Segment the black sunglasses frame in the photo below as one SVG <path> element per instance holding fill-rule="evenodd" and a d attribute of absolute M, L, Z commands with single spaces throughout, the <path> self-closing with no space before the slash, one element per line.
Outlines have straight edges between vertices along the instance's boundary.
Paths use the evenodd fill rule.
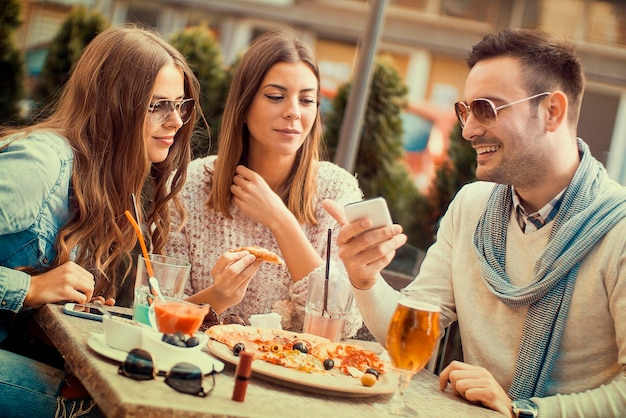
<path fill-rule="evenodd" d="M 118 368 L 118 374 L 138 381 L 153 380 L 156 376 L 165 377 L 165 383 L 172 388 L 179 392 L 200 397 L 205 397 L 212 392 L 215 386 L 215 369 L 205 375 L 203 375 L 201 369 L 196 365 L 186 362 L 180 362 L 174 365 L 168 372 L 156 371 L 151 354 L 146 350 L 139 348 L 133 348 L 128 354 L 125 360 Z M 212 380 L 211 388 L 207 391 L 204 390 L 203 385 L 204 376 L 211 376 Z"/>

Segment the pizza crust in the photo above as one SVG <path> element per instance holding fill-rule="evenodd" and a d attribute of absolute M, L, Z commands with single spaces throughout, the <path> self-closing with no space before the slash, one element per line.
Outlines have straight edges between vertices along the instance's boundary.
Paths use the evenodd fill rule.
<path fill-rule="evenodd" d="M 298 341 L 303 341 L 308 343 L 312 346 L 331 343 L 329 339 L 312 334 L 291 332 L 291 331 L 241 325 L 239 324 L 229 324 L 225 325 L 215 325 L 206 330 L 206 334 L 211 338 L 227 345 L 232 348 L 236 343 L 241 342 L 257 350 L 259 346 L 266 345 L 268 341 L 272 341 L 276 339 L 283 341 L 290 341 L 294 343 Z M 265 351 L 265 348 L 260 349 Z"/>
<path fill-rule="evenodd" d="M 231 252 L 247 251 L 256 256 L 257 260 L 265 261 L 266 262 L 280 264 L 284 264 L 283 260 L 275 253 L 264 248 L 256 246 L 245 246 L 229 250 Z"/>

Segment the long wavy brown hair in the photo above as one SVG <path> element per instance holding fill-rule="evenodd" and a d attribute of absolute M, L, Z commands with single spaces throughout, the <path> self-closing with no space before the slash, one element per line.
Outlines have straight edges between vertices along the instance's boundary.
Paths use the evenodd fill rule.
<path fill-rule="evenodd" d="M 244 121 L 251 104 L 266 74 L 273 65 L 280 62 L 291 63 L 303 62 L 310 67 L 317 79 L 317 114 L 311 130 L 297 154 L 289 177 L 290 181 L 278 192 L 290 211 L 295 215 L 299 222 L 318 223 L 315 215 L 314 198 L 317 191 L 316 173 L 322 150 L 323 127 L 319 109 L 320 103 L 320 76 L 317 62 L 311 47 L 302 40 L 296 32 L 288 29 L 284 29 L 263 33 L 251 43 L 238 65 L 231 84 L 222 119 L 212 191 L 207 203 L 210 208 L 222 212 L 225 216 L 230 217 L 229 207 L 232 197 L 230 189 L 237 164 L 247 165 L 247 156 L 249 144 L 249 131 Z"/>
<path fill-rule="evenodd" d="M 95 294 L 114 298 L 131 265 L 130 254 L 137 242 L 136 233 L 124 214 L 125 210 L 132 210 L 131 193 L 140 196 L 146 180 L 151 182 L 151 204 L 144 222 L 151 226 L 145 233 L 152 243 L 152 252 L 161 253 L 168 236 L 170 225 L 168 206 L 171 200 L 184 220 L 185 212 L 177 196 L 186 178 L 186 168 L 190 159 L 190 140 L 197 114 L 195 109 L 191 121 L 180 128 L 165 160 L 159 163 L 149 162 L 144 140 L 144 126 L 157 75 L 166 64 L 173 64 L 183 71 L 185 96 L 199 100 L 199 83 L 182 55 L 153 31 L 133 26 L 111 27 L 102 32 L 85 48 L 62 93 L 55 111 L 48 119 L 31 127 L 27 131 L 48 130 L 67 138 L 74 152 L 74 159 L 70 198 L 70 218 L 60 231 L 56 239 L 57 257 L 51 267 L 59 266 L 74 257 L 75 262 L 93 273 L 96 278 Z M 118 267 L 128 265 L 125 275 L 118 277 Z"/>

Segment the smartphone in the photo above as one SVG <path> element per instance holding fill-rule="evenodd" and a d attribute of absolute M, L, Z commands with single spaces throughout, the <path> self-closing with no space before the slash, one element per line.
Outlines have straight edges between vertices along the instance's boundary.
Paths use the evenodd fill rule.
<path fill-rule="evenodd" d="M 392 220 L 386 201 L 383 197 L 375 197 L 355 202 L 349 203 L 344 207 L 345 214 L 348 221 L 351 222 L 363 217 L 367 217 L 372 221 L 372 225 L 371 229 L 392 225 Z"/>
<path fill-rule="evenodd" d="M 102 321 L 102 313 L 95 305 L 91 304 L 86 304 L 66 303 L 63 309 L 63 312 L 69 315 L 75 316 L 79 317 L 98 321 Z M 112 315 L 132 320 L 133 319 L 131 314 L 122 313 L 110 311 Z"/>

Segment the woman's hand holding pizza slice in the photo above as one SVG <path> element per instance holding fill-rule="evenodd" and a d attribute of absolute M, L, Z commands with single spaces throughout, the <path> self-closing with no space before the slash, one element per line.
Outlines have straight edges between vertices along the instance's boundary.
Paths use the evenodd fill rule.
<path fill-rule="evenodd" d="M 264 248 L 257 246 L 244 246 L 229 250 L 229 252 L 234 252 L 247 251 L 252 254 L 255 255 L 257 260 L 273 263 L 280 264 L 284 264 L 283 260 L 275 253 Z"/>

